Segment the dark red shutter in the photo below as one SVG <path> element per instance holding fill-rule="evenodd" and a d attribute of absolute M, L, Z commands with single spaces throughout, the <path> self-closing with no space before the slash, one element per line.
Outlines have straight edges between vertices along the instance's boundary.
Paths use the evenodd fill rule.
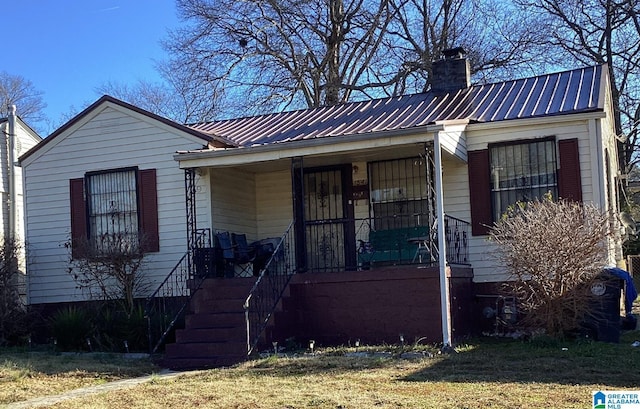
<path fill-rule="evenodd" d="M 489 150 L 468 151 L 468 164 L 469 184 L 471 213 L 472 235 L 486 235 L 493 223 L 492 217 L 492 213 L 490 185 L 490 175 Z"/>
<path fill-rule="evenodd" d="M 82 243 L 87 237 L 87 219 L 86 206 L 84 198 L 84 179 L 82 178 L 70 180 L 70 199 L 71 233 L 71 246 L 72 258 L 76 259 L 82 257 L 81 249 L 84 247 Z"/>
<path fill-rule="evenodd" d="M 579 163 L 578 139 L 568 139 L 558 141 L 559 161 L 560 166 L 558 174 L 558 193 L 560 198 L 578 202 L 582 201 L 581 179 Z"/>
<path fill-rule="evenodd" d="M 139 170 L 139 187 L 140 205 L 141 227 L 144 249 L 145 252 L 159 252 L 158 208 L 156 178 L 156 169 Z"/>

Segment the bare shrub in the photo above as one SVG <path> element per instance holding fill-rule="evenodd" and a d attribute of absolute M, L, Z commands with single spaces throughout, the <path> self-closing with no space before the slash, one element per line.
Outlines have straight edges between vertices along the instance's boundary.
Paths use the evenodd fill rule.
<path fill-rule="evenodd" d="M 136 311 L 136 297 L 146 296 L 150 285 L 143 272 L 145 257 L 142 244 L 143 240 L 124 233 L 106 235 L 98 245 L 94 242 L 84 239 L 79 240 L 73 243 L 84 257 L 71 258 L 68 271 L 76 282 L 78 287 L 86 293 L 91 300 L 102 300 L 114 302 L 129 320 Z M 66 247 L 71 250 L 71 243 L 67 243 Z"/>
<path fill-rule="evenodd" d="M 507 294 L 515 296 L 520 310 L 525 314 L 520 324 L 527 329 L 543 329 L 550 336 L 563 337 L 578 328 L 588 313 L 591 296 L 588 285 L 602 270 L 606 263 L 606 238 L 612 234 L 608 216 L 593 205 L 564 201 L 555 202 L 548 196 L 540 200 L 513 205 L 490 232 L 490 240 L 497 244 L 496 258 L 509 273 L 509 279 L 504 289 Z"/>

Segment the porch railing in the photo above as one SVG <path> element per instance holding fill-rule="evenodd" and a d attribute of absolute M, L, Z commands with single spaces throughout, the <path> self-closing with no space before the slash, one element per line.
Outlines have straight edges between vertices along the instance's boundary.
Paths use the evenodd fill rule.
<path fill-rule="evenodd" d="M 187 250 L 151 296 L 147 298 L 145 306 L 145 316 L 147 320 L 149 349 L 151 354 L 157 352 L 168 336 L 182 317 L 191 299 L 201 286 L 207 275 L 200 271 L 196 274 L 196 268 L 194 260 L 198 248 L 211 248 L 211 235 L 209 229 L 197 229 L 195 247 Z"/>
<path fill-rule="evenodd" d="M 445 215 L 445 239 L 447 254 L 447 262 L 450 264 L 458 264 L 469 265 L 469 251 L 470 223 L 457 218 Z"/>
<path fill-rule="evenodd" d="M 274 249 L 272 255 L 261 270 L 257 280 L 245 301 L 244 305 L 246 325 L 247 355 L 251 355 L 258 345 L 267 325 L 291 278 L 295 271 L 295 256 L 293 226 L 292 222 Z"/>
<path fill-rule="evenodd" d="M 365 218 L 361 219 L 318 220 L 306 225 L 306 234 L 307 262 L 309 271 L 326 272 L 345 270 L 366 270 L 377 266 L 411 264 L 437 264 L 439 258 L 437 222 L 427 214 Z M 468 243 L 470 224 L 460 219 L 445 215 L 445 241 L 447 250 L 446 259 L 449 264 L 469 264 Z M 355 236 L 349 237 L 349 231 L 355 231 Z M 351 240 L 351 247 L 347 244 Z"/>

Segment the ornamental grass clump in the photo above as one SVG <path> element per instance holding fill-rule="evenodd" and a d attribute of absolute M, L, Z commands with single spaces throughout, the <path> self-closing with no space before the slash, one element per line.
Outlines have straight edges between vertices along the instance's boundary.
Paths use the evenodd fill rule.
<path fill-rule="evenodd" d="M 578 330 L 590 312 L 589 306 L 593 296 L 589 290 L 591 282 L 600 275 L 607 262 L 607 245 L 612 233 L 608 215 L 591 204 L 584 204 L 562 200 L 554 201 L 548 196 L 542 199 L 512 206 L 494 226 L 490 233 L 490 240 L 496 244 L 495 256 L 509 274 L 509 280 L 504 286 L 505 293 L 516 298 L 522 317 L 519 325 L 527 330 L 544 330 L 548 336 L 562 338 Z"/>

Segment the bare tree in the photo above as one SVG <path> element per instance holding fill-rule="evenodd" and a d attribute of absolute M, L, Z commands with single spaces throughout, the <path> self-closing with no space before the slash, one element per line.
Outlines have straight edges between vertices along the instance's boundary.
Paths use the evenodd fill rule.
<path fill-rule="evenodd" d="M 19 116 L 26 122 L 32 124 L 44 121 L 45 117 L 43 111 L 46 106 L 42 97 L 43 93 L 36 90 L 31 82 L 18 75 L 12 75 L 4 71 L 0 73 L 0 115 L 7 113 L 9 105 L 17 105 Z"/>
<path fill-rule="evenodd" d="M 587 290 L 588 286 L 601 272 L 606 265 L 607 240 L 612 233 L 608 215 L 593 205 L 564 201 L 555 202 L 548 196 L 539 201 L 515 204 L 490 231 L 490 238 L 497 246 L 495 256 L 511 277 L 505 284 L 506 294 L 516 297 L 519 307 L 524 313 L 525 318 L 521 324 L 528 329 L 544 329 L 549 336 L 562 337 L 577 329 L 589 314 L 590 294 Z"/>
<path fill-rule="evenodd" d="M 190 73 L 173 69 L 170 65 L 158 67 L 163 78 L 164 83 L 157 83 L 141 80 L 132 85 L 109 82 L 102 85 L 95 90 L 99 93 L 107 94 L 179 123 L 190 123 L 201 122 L 214 119 L 216 111 L 213 102 L 214 96 L 208 94 L 209 87 L 199 86 L 197 81 L 182 76 Z"/>
<path fill-rule="evenodd" d="M 254 0 L 227 2 L 204 0 L 180 0 L 177 5 L 185 20 L 191 24 L 173 33 L 165 45 L 172 56 L 170 66 L 204 87 L 209 88 L 219 104 L 224 100 L 226 107 L 232 100 L 235 108 L 245 112 L 266 111 L 288 107 L 314 107 L 347 101 L 355 89 L 350 85 L 358 85 L 357 91 L 364 93 L 395 74 L 383 74 L 382 66 L 387 63 L 380 54 L 387 27 L 393 17 L 387 0 L 278 0 L 274 1 Z"/>
<path fill-rule="evenodd" d="M 478 0 L 443 0 L 434 2 L 423 0 L 245 0 L 228 3 L 212 0 L 178 0 L 178 8 L 185 22 L 184 27 L 172 33 L 165 46 L 172 58 L 165 66 L 169 72 L 180 73 L 181 81 L 190 81 L 193 89 L 202 89 L 223 115 L 246 115 L 290 108 L 305 108 L 331 105 L 351 100 L 397 95 L 428 90 L 431 83 L 431 63 L 440 58 L 444 49 L 463 46 L 472 58 L 472 71 L 482 73 L 478 78 L 489 80 L 502 77 L 525 64 L 530 68 L 541 62 L 540 53 L 533 49 L 541 44 L 542 31 L 522 23 L 509 4 Z"/>
<path fill-rule="evenodd" d="M 570 0 L 542 0 L 538 1 L 520 0 L 525 12 L 536 14 L 539 19 L 545 23 L 550 46 L 549 52 L 556 52 L 582 64 L 587 65 L 608 63 L 615 115 L 615 125 L 616 131 L 626 143 L 620 145 L 621 167 L 628 172 L 639 161 L 637 154 L 640 148 L 640 3 L 636 0 L 586 0 L 577 2 Z"/>
<path fill-rule="evenodd" d="M 501 2 L 478 0 L 444 0 L 435 2 L 418 0 L 391 0 L 395 17 L 389 31 L 388 53 L 396 57 L 390 59 L 401 64 L 399 74 L 394 80 L 394 89 L 393 94 L 398 95 L 408 92 L 425 92 L 430 88 L 432 80 L 432 63 L 441 58 L 444 50 L 460 45 L 467 50 L 472 72 L 477 82 L 484 82 L 512 78 L 515 73 L 532 74 L 545 69 L 546 60 L 541 57 L 540 49 L 544 44 L 544 31 L 540 30 L 531 20 L 525 22 L 521 14 L 514 13 L 514 5 L 508 1 Z"/>

